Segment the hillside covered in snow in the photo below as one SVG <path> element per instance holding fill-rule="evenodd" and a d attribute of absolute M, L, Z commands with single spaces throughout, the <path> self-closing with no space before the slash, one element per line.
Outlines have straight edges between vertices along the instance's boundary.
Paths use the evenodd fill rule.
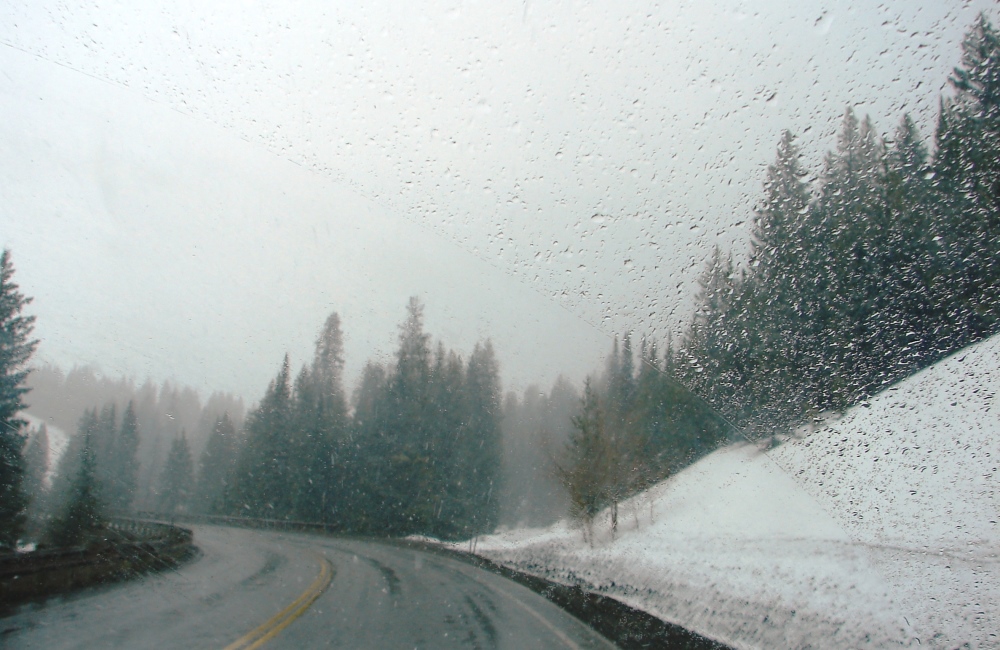
<path fill-rule="evenodd" d="M 1000 455 L 1000 411 L 993 408 L 1000 383 L 1000 337 L 993 337 L 911 377 L 813 431 L 799 433 L 768 452 L 746 443 L 722 448 L 622 506 L 617 537 L 612 539 L 607 512 L 596 519 L 594 546 L 587 545 L 578 526 L 564 521 L 546 529 L 514 530 L 479 540 L 478 553 L 514 568 L 603 593 L 736 648 L 1000 647 L 1000 499 L 997 495 L 997 468 Z"/>

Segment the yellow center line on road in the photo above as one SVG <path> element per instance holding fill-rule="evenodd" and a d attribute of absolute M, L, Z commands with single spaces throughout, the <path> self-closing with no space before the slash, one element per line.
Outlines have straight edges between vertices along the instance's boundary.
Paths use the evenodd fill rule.
<path fill-rule="evenodd" d="M 254 650 L 260 647 L 279 633 L 305 612 L 311 605 L 328 587 L 333 577 L 334 571 L 329 561 L 325 558 L 316 555 L 320 562 L 321 571 L 319 575 L 314 581 L 297 599 L 264 623 L 226 647 L 224 650 Z"/>

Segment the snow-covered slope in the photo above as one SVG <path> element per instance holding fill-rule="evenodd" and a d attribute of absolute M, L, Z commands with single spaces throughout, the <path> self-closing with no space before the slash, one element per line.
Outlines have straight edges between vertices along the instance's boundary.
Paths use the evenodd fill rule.
<path fill-rule="evenodd" d="M 563 582 L 582 584 L 739 648 L 1000 647 L 1000 531 L 998 527 L 997 465 L 1000 454 L 1000 412 L 991 407 L 1000 386 L 1000 337 L 995 337 L 921 372 L 801 439 L 794 438 L 765 454 L 749 443 L 723 448 L 623 506 L 618 537 L 612 541 L 606 514 L 597 521 L 594 547 L 585 544 L 580 530 L 564 522 L 544 530 L 515 530 L 481 539 L 477 552 L 503 563 Z"/>

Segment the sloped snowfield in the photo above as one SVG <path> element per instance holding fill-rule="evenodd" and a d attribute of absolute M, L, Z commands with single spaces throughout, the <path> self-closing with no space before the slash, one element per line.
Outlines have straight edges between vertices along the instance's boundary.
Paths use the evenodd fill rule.
<path fill-rule="evenodd" d="M 563 522 L 544 530 L 516 530 L 480 539 L 478 553 L 513 567 L 565 583 L 581 584 L 737 648 L 765 648 L 1000 647 L 1000 499 L 997 495 L 997 468 L 1000 455 L 1000 411 L 993 408 L 1000 381 L 1000 337 L 994 337 L 919 373 L 815 431 L 790 440 L 766 453 L 747 443 L 723 448 L 621 507 L 617 539 L 611 539 L 607 513 L 597 520 L 593 548 L 584 542 L 581 530 Z"/>

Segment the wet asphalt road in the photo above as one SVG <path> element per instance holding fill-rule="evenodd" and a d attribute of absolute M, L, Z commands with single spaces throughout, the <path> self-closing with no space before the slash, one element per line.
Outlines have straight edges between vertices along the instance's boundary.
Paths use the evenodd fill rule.
<path fill-rule="evenodd" d="M 39 605 L 26 606 L 0 620 L 0 648 L 212 648 L 236 650 L 259 648 L 439 648 L 586 649 L 615 647 L 591 629 L 525 587 L 450 557 L 395 545 L 306 534 L 271 532 L 211 526 L 194 526 L 195 540 L 202 555 L 180 568 L 135 581 L 85 591 Z"/>

